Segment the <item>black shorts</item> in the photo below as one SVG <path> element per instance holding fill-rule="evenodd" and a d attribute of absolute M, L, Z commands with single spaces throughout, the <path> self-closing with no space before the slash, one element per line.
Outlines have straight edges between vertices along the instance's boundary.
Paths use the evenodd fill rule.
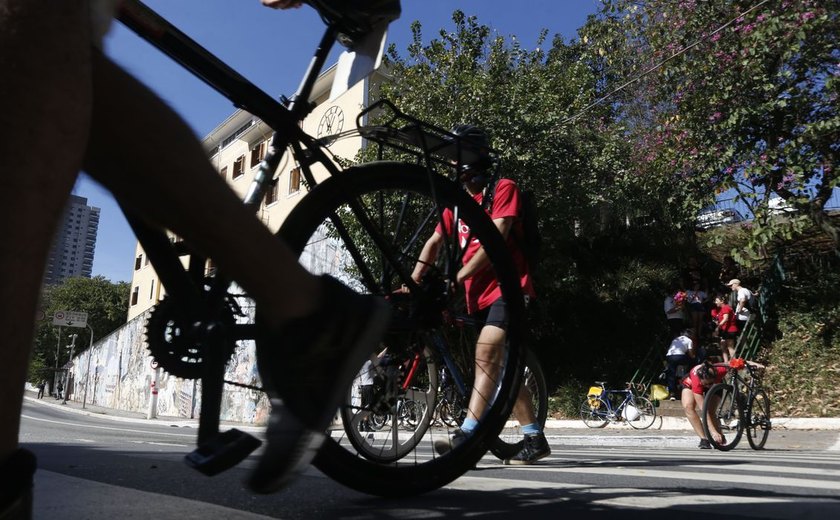
<path fill-rule="evenodd" d="M 485 325 L 492 325 L 500 328 L 506 331 L 508 320 L 508 315 L 505 302 L 500 297 L 489 306 L 471 315 L 475 320 L 475 328 L 479 331 Z"/>
<path fill-rule="evenodd" d="M 737 339 L 738 333 L 736 332 L 719 331 L 719 337 L 723 339 L 729 340 L 730 339 Z"/>

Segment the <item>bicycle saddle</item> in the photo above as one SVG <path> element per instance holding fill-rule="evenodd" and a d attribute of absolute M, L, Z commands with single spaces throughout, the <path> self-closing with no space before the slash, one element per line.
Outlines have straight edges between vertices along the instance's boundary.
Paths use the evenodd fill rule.
<path fill-rule="evenodd" d="M 317 10 L 327 24 L 335 24 L 346 39 L 340 39 L 341 43 L 352 48 L 352 43 L 369 33 L 375 27 L 383 23 L 387 24 L 400 17 L 401 11 L 400 0 L 305 0 L 305 2 Z"/>

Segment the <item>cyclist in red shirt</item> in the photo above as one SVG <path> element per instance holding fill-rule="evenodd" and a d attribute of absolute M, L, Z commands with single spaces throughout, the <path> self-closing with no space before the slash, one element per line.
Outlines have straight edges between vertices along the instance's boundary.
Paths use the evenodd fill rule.
<path fill-rule="evenodd" d="M 689 373 L 681 382 L 682 389 L 681 394 L 681 400 L 687 419 L 700 438 L 698 448 L 703 449 L 711 449 L 711 445 L 705 435 L 700 417 L 696 410 L 703 410 L 705 394 L 712 385 L 722 381 L 727 372 L 727 364 L 721 363 L 713 364 L 706 362 L 692 368 Z M 712 434 L 716 442 L 725 442 L 722 434 L 717 419 L 713 417 L 712 420 L 714 432 Z"/>
<path fill-rule="evenodd" d="M 476 373 L 467 416 L 460 429 L 447 441 L 437 441 L 434 446 L 440 454 L 448 451 L 462 442 L 477 425 L 486 405 L 482 396 L 492 395 L 496 387 L 493 375 L 497 369 L 497 358 L 506 340 L 507 313 L 498 282 L 481 245 L 474 237 L 470 243 L 470 229 L 460 220 L 457 225 L 461 246 L 466 248 L 462 268 L 458 271 L 456 283 L 464 283 L 467 301 L 467 311 L 481 323 L 476 348 Z M 492 165 L 487 134 L 481 129 L 471 125 L 457 125 L 452 133 L 487 150 L 475 163 L 460 166 L 460 177 L 465 188 L 479 205 L 483 203 L 485 194 L 492 195 L 492 202 L 486 210 L 506 241 L 518 271 L 522 290 L 527 303 L 535 294 L 525 257 L 516 240 L 516 236 L 523 236 L 520 191 L 511 179 L 501 179 L 493 187 L 488 184 L 488 170 Z M 550 449 L 536 417 L 530 392 L 523 385 L 513 411 L 522 428 L 525 438 L 524 448 L 513 457 L 504 461 L 505 464 L 530 464 L 550 454 Z M 445 209 L 442 222 L 425 244 L 411 277 L 419 283 L 425 271 L 434 263 L 444 239 L 452 230 L 455 224 L 452 211 Z"/>

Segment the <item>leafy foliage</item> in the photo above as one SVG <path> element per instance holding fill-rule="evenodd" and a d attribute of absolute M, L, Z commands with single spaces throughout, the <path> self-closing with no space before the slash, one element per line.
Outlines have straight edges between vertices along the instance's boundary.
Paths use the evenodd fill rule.
<path fill-rule="evenodd" d="M 837 100 L 840 83 L 837 2 L 770 0 L 762 2 L 719 0 L 651 0 L 641 3 L 630 0 L 609 0 L 596 25 L 615 43 L 616 63 L 623 77 L 639 77 L 633 95 L 616 98 L 633 145 L 635 167 L 647 177 L 683 184 L 685 210 L 690 213 L 713 201 L 716 194 L 733 189 L 756 216 L 744 250 L 734 251 L 742 262 L 762 255 L 765 247 L 775 240 L 791 240 L 811 219 L 834 239 L 835 249 L 840 255 L 838 227 L 826 218 L 823 208 L 838 183 L 836 161 L 840 140 L 840 117 Z M 769 200 L 775 193 L 800 212 L 799 217 L 773 220 Z"/>
<path fill-rule="evenodd" d="M 60 310 L 86 312 L 88 316 L 88 324 L 94 331 L 94 341 L 108 334 L 126 322 L 130 284 L 126 282 L 113 283 L 101 276 L 92 278 L 77 277 L 68 279 L 61 285 L 47 286 L 43 289 L 41 307 L 48 318 L 37 325 L 32 361 L 30 368 L 30 380 L 46 379 L 47 373 L 54 368 L 57 361 L 60 366 L 68 360 L 69 351 L 65 351 L 70 342 L 69 334 L 78 334 L 75 343 L 75 355 L 86 351 L 91 342 L 90 329 L 62 327 L 60 339 L 58 335 L 59 328 L 52 325 L 51 315 Z M 62 348 L 58 350 L 59 342 Z"/>

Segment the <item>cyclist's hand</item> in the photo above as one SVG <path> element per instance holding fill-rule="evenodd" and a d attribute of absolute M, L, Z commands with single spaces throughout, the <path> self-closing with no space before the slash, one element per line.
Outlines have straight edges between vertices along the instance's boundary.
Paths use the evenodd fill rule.
<path fill-rule="evenodd" d="M 261 0 L 261 3 L 265 6 L 277 9 L 297 8 L 301 6 L 302 2 L 301 0 Z"/>

